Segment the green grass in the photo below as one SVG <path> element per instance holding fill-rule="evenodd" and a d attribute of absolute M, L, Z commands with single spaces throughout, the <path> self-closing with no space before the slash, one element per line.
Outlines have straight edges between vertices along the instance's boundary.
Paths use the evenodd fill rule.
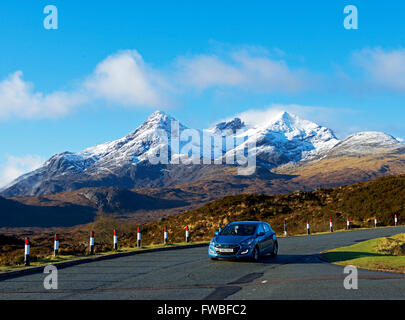
<path fill-rule="evenodd" d="M 405 273 L 405 256 L 403 255 L 385 254 L 382 245 L 383 244 L 388 241 L 398 240 L 403 241 L 405 234 L 400 234 L 392 237 L 373 239 L 349 246 L 334 249 L 323 252 L 321 255 L 324 259 L 331 263 L 344 266 L 349 265 L 353 265 L 359 268 L 380 271 L 384 271 L 401 273 Z"/>
<path fill-rule="evenodd" d="M 117 250 L 114 250 L 97 253 L 97 252 L 93 255 L 85 254 L 87 255 L 60 255 L 56 257 L 52 255 L 39 259 L 36 261 L 31 263 L 29 267 L 23 266 L 22 265 L 16 266 L 0 266 L 0 273 L 22 270 L 52 264 L 56 265 L 64 262 L 90 258 L 94 258 L 102 256 L 110 256 L 119 253 L 142 251 L 153 249 L 158 249 L 166 247 L 172 247 L 190 245 L 202 244 L 209 243 L 206 241 L 197 241 L 195 242 L 189 242 L 191 243 L 184 242 L 164 244 L 160 244 L 146 245 L 139 248 L 137 247 L 122 247 Z"/>
<path fill-rule="evenodd" d="M 358 231 L 363 230 L 372 230 L 376 228 L 374 227 L 355 227 L 357 228 L 352 228 L 348 229 L 344 228 L 345 229 L 334 229 L 333 233 L 346 232 Z M 310 235 L 316 235 L 331 234 L 331 233 L 328 229 L 327 231 L 311 232 Z M 302 237 L 309 236 L 305 233 L 307 232 L 303 232 L 299 234 L 295 234 L 287 235 L 287 237 L 292 237 L 290 236 L 298 237 Z M 378 226 L 378 229 L 391 228 L 393 228 L 393 226 Z M 286 237 L 283 233 L 281 234 L 277 234 L 277 238 L 282 238 Z M 397 227 L 404 227 L 405 225 L 403 224 L 398 224 Z"/>

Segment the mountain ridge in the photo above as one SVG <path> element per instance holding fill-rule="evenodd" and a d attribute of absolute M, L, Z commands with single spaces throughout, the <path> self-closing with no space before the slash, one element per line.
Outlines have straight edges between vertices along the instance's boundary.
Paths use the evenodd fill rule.
<path fill-rule="evenodd" d="M 192 159 L 193 155 L 180 153 L 188 142 L 180 142 L 176 150 L 170 141 L 172 134 L 182 135 L 188 128 L 163 111 L 155 111 L 136 129 L 124 137 L 113 141 L 87 148 L 77 153 L 65 152 L 54 155 L 38 169 L 21 176 L 4 189 L 0 190 L 0 195 L 5 197 L 28 196 L 37 196 L 80 189 L 87 187 L 109 187 L 116 186 L 129 189 L 151 187 L 165 187 L 195 182 L 208 174 L 215 173 L 221 175 L 223 170 L 234 165 L 223 165 L 218 168 L 212 168 L 200 163 L 192 166 L 185 163 L 179 164 L 150 164 L 150 156 L 166 148 L 170 160 L 178 154 L 182 159 Z M 199 134 L 210 134 L 218 138 L 210 147 L 220 151 L 218 156 L 224 160 L 228 155 L 239 151 L 251 143 L 255 146 L 250 152 L 255 155 L 258 166 L 272 170 L 289 163 L 298 163 L 322 159 L 326 157 L 369 154 L 374 152 L 398 149 L 405 145 L 388 134 L 377 132 L 356 133 L 342 140 L 337 139 L 332 130 L 307 120 L 303 120 L 296 116 L 287 112 L 281 112 L 277 116 L 258 124 L 247 124 L 240 118 L 220 122 L 210 129 L 195 131 Z M 223 138 L 232 134 L 240 138 L 247 137 L 243 143 L 232 148 L 224 147 Z M 206 153 L 207 144 L 202 143 L 198 154 L 200 160 L 206 157 L 216 160 L 210 148 Z M 172 129 L 173 122 L 178 123 L 178 132 Z"/>
<path fill-rule="evenodd" d="M 59 216 L 63 208 L 86 208 L 87 212 L 103 212 L 141 223 L 152 221 L 169 216 L 176 215 L 182 212 L 198 208 L 211 201 L 227 196 L 250 193 L 271 195 L 280 194 L 286 194 L 297 191 L 312 191 L 321 188 L 339 187 L 355 183 L 369 181 L 380 177 L 401 175 L 405 173 L 405 152 L 397 154 L 393 153 L 388 153 L 358 157 L 359 156 L 334 157 L 306 162 L 292 168 L 280 167 L 271 171 L 259 165 L 254 175 L 248 177 L 236 175 L 236 167 L 209 166 L 191 173 L 200 175 L 196 181 L 163 187 L 141 188 L 129 190 L 117 187 L 88 187 L 77 190 L 39 196 L 32 196 L 14 197 L 9 199 L 28 206 L 25 212 L 6 209 L 0 205 L 0 211 L 21 219 L 18 225 L 27 227 L 40 224 L 40 220 L 35 219 L 35 212 L 41 212 L 44 207 L 49 214 L 49 221 L 53 221 L 59 224 Z M 84 219 L 77 214 L 81 211 L 75 210 L 76 215 L 70 216 L 69 221 L 64 222 L 72 225 L 77 224 Z M 33 212 L 32 207 L 42 209 Z M 180 176 L 190 174 L 184 172 Z M 2 220 L 1 226 L 7 220 Z M 179 181 L 177 177 L 174 182 Z"/>

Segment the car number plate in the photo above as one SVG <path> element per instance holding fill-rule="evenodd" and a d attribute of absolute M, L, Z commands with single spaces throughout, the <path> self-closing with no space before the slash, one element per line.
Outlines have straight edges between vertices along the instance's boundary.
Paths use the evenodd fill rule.
<path fill-rule="evenodd" d="M 233 249 L 226 248 L 222 248 L 217 250 L 220 252 L 229 253 L 233 252 Z"/>

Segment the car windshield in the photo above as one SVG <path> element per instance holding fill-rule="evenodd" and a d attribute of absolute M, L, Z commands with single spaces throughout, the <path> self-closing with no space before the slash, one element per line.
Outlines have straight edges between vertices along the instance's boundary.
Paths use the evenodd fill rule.
<path fill-rule="evenodd" d="M 220 235 L 225 236 L 247 236 L 254 235 L 255 233 L 256 225 L 254 224 L 234 224 L 230 225 L 227 225 L 220 233 Z"/>

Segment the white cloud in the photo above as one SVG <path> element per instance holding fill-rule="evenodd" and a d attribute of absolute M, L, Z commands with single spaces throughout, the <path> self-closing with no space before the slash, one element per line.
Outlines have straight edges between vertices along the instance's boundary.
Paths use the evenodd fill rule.
<path fill-rule="evenodd" d="M 142 58 L 137 52 L 133 51 L 124 51 L 108 57 L 97 65 L 94 72 L 88 76 L 86 81 L 70 92 L 62 91 L 56 91 L 46 94 L 34 90 L 34 84 L 23 80 L 23 71 L 16 71 L 0 82 L 0 119 L 19 118 L 32 118 L 36 119 L 47 118 L 57 118 L 62 117 L 74 111 L 81 105 L 99 98 L 121 105 L 130 106 L 164 107 L 170 99 L 165 94 L 171 90 L 164 77 L 144 63 Z"/>
<path fill-rule="evenodd" d="M 121 104 L 126 105 L 135 105 L 153 107 L 164 105 L 163 94 L 163 90 L 166 85 L 164 77 L 150 67 L 145 64 L 140 54 L 134 50 L 126 50 L 110 56 L 98 64 L 94 72 L 85 83 L 85 87 L 94 93 L 97 97 Z"/>
<path fill-rule="evenodd" d="M 181 70 L 179 76 L 180 80 L 183 84 L 192 86 L 200 90 L 206 89 L 213 86 L 236 86 L 241 85 L 244 80 L 244 75 L 237 67 L 227 64 L 219 59 L 217 56 L 211 55 L 199 55 L 192 58 L 180 58 L 178 63 Z"/>
<path fill-rule="evenodd" d="M 34 170 L 40 167 L 44 163 L 45 159 L 37 155 L 29 155 L 22 157 L 18 157 L 10 155 L 6 155 L 6 162 L 0 165 L 0 188 L 5 186 L 23 174 Z"/>
<path fill-rule="evenodd" d="M 306 72 L 302 70 L 292 70 L 283 60 L 272 60 L 266 57 L 253 57 L 246 52 L 237 52 L 232 55 L 234 60 L 239 64 L 245 75 L 245 80 L 243 84 L 253 89 L 255 88 L 261 90 L 268 91 L 296 92 L 308 86 L 308 82 L 304 81 L 307 76 Z"/>
<path fill-rule="evenodd" d="M 148 64 L 136 50 L 125 50 L 107 57 L 97 65 L 92 73 L 84 77 L 85 81 L 79 82 L 76 88 L 71 91 L 57 91 L 45 94 L 34 90 L 34 84 L 24 81 L 22 71 L 14 72 L 0 82 L 0 120 L 11 118 L 53 118 L 62 117 L 78 109 L 79 106 L 99 100 L 104 100 L 115 106 L 138 107 L 166 108 L 173 105 L 172 101 L 179 92 L 183 93 L 191 89 L 201 91 L 213 88 L 231 88 L 253 93 L 292 93 L 312 89 L 324 91 L 337 90 L 337 82 L 326 77 L 303 69 L 293 68 L 283 59 L 287 55 L 282 52 L 275 55 L 262 48 L 245 47 L 241 49 L 230 48 L 211 55 L 198 55 L 177 58 L 169 67 L 157 69 Z M 356 52 L 357 61 L 370 75 L 374 82 L 398 90 L 405 91 L 405 50 L 387 52 L 380 49 L 369 49 Z M 339 84 L 348 82 L 351 77 L 340 80 Z M 364 79 L 362 84 L 355 87 L 364 87 Z M 348 86 L 342 86 L 346 90 Z"/>
<path fill-rule="evenodd" d="M 304 70 L 293 69 L 284 61 L 279 58 L 270 58 L 270 53 L 262 48 L 250 47 L 236 50 L 229 49 L 221 53 L 221 57 L 217 55 L 196 55 L 188 58 L 182 57 L 178 58 L 175 64 L 165 69 L 157 69 L 148 64 L 136 50 L 127 50 L 116 53 L 107 57 L 97 65 L 92 73 L 88 75 L 71 91 L 56 91 L 49 93 L 35 91 L 33 83 L 24 80 L 22 71 L 16 71 L 0 82 L 0 120 L 12 118 L 55 118 L 62 117 L 76 110 L 82 105 L 99 100 L 107 101 L 115 106 L 163 108 L 173 105 L 172 99 L 179 93 L 190 89 L 205 90 L 215 87 L 220 88 L 229 87 L 252 92 L 295 92 L 308 88 L 314 87 L 316 76 Z"/>
<path fill-rule="evenodd" d="M 265 55 L 252 55 L 249 50 L 232 51 L 226 58 L 221 58 L 215 55 L 199 55 L 189 58 L 182 57 L 178 59 L 178 63 L 179 69 L 177 77 L 182 85 L 194 87 L 199 90 L 215 87 L 228 86 L 252 91 L 269 92 L 277 91 L 286 92 L 295 92 L 311 86 L 308 75 L 310 74 L 303 70 L 293 70 L 287 65 L 285 61 L 271 59 Z"/>
<path fill-rule="evenodd" d="M 364 49 L 354 53 L 355 62 L 363 68 L 370 80 L 369 81 L 385 89 L 389 89 L 401 92 L 405 92 L 405 49 L 391 50 L 391 51 L 380 48 L 374 48 L 372 49 Z"/>
<path fill-rule="evenodd" d="M 41 92 L 35 92 L 33 84 L 22 79 L 23 75 L 22 71 L 16 71 L 0 82 L 0 119 L 7 119 L 12 117 L 25 118 L 47 118 L 60 117 L 69 113 L 76 106 L 84 101 L 84 97 L 77 93 L 69 93 L 56 91 L 50 94 L 45 94 Z"/>

